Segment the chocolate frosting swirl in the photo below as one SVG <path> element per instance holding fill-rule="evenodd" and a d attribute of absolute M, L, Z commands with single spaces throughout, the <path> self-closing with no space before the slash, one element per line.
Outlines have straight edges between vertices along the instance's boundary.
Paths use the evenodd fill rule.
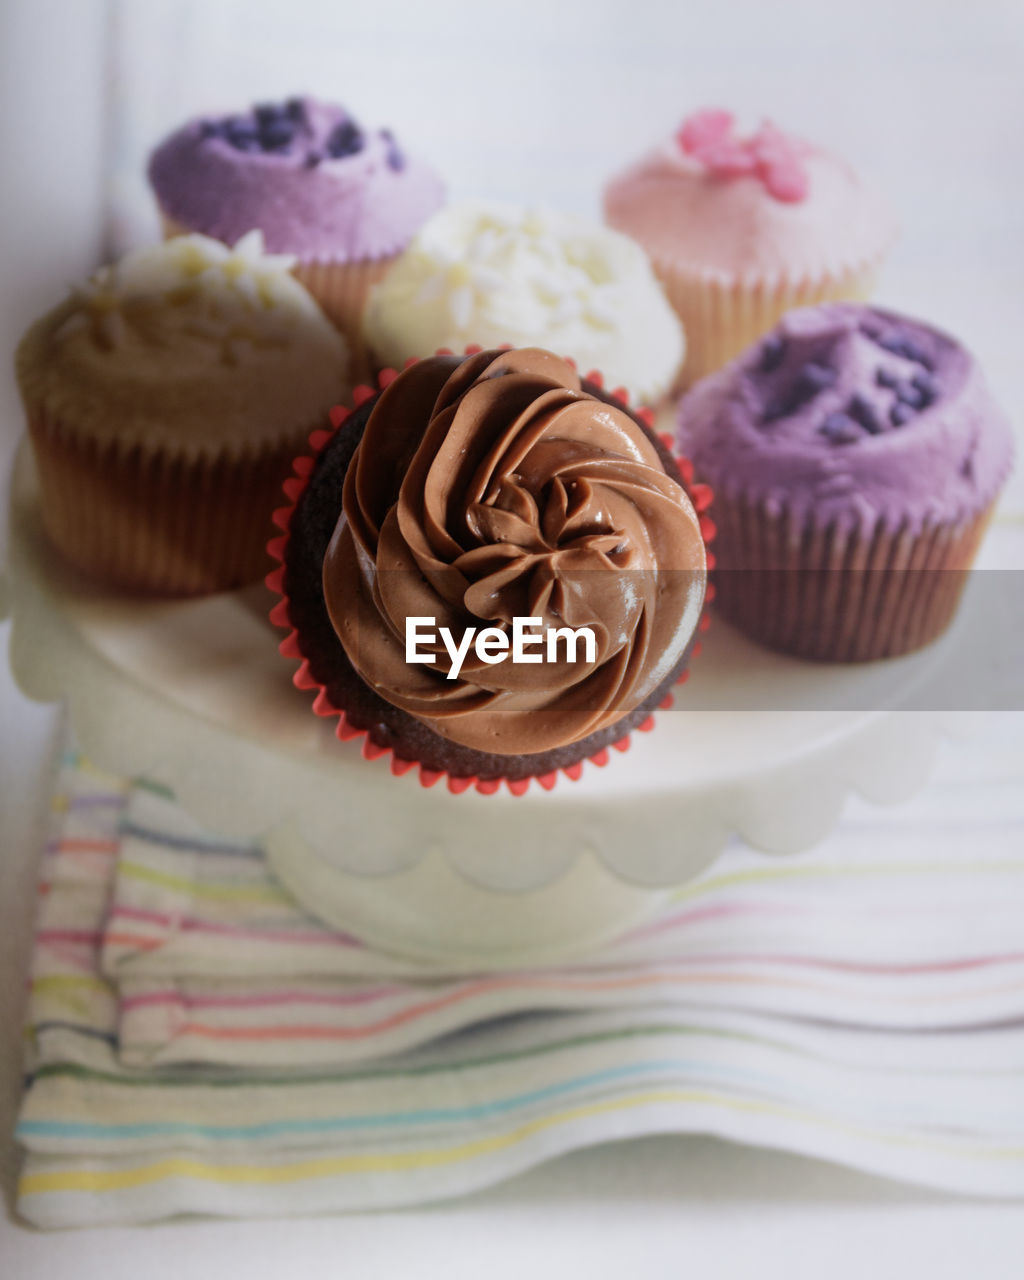
<path fill-rule="evenodd" d="M 694 510 L 679 482 L 667 475 L 656 448 L 629 414 L 585 392 L 570 364 L 539 348 L 427 359 L 407 369 L 379 396 L 346 474 L 343 508 L 323 565 L 324 596 L 333 627 L 359 675 L 382 696 L 450 740 L 471 748 L 506 755 L 532 754 L 573 743 L 626 717 L 667 678 L 684 653 L 699 618 L 705 583 L 704 548 Z M 445 678 L 453 663 L 439 639 L 429 666 L 405 662 L 406 619 L 429 616 L 459 639 L 467 627 L 510 629 L 513 617 L 541 617 L 544 628 L 589 626 L 596 636 L 596 662 L 570 662 L 562 643 L 556 660 L 534 664 L 484 663 L 471 648 L 456 679 Z"/>

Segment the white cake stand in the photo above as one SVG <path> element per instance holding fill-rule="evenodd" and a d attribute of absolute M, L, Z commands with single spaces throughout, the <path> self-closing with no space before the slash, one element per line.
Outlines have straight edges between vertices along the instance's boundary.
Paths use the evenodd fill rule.
<path fill-rule="evenodd" d="M 551 793 L 533 787 L 522 797 L 421 788 L 415 773 L 393 778 L 384 762 L 363 760 L 358 744 L 338 742 L 329 723 L 310 713 L 310 696 L 295 689 L 266 614 L 272 600 L 262 588 L 185 602 L 151 603 L 104 592 L 68 568 L 51 550 L 40 525 L 31 452 L 23 446 L 14 472 L 8 592 L 13 621 L 10 662 L 23 692 L 40 701 L 66 700 L 79 744 L 97 764 L 119 774 L 145 774 L 171 787 L 192 815 L 218 834 L 262 841 L 279 877 L 313 913 L 381 947 L 451 971 L 544 962 L 577 954 L 656 909 L 674 887 L 707 867 L 733 832 L 766 853 L 792 853 L 811 846 L 829 831 L 851 789 L 878 803 L 902 799 L 923 783 L 948 716 L 902 709 L 953 658 L 955 631 L 922 655 L 864 666 L 822 667 L 764 652 L 717 620 L 674 710 L 659 713 L 654 733 L 633 735 L 631 748 L 603 769 L 587 764 L 580 782 L 561 778 Z"/>

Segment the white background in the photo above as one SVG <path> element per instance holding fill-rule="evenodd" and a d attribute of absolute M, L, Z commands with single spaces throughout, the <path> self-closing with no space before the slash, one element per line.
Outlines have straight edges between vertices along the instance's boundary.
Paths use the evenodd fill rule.
<path fill-rule="evenodd" d="M 882 286 L 884 300 L 946 326 L 977 350 L 999 399 L 1024 423 L 1024 178 L 1024 7 L 1019 0 L 866 0 L 842 6 L 822 0 L 677 3 L 652 0 L 509 0 L 502 4 L 266 0 L 4 0 L 0 9 L 0 348 L 10 353 L 22 328 L 109 246 L 152 233 L 152 212 L 140 174 L 147 148 L 187 114 L 307 90 L 344 102 L 369 124 L 390 125 L 443 173 L 454 196 L 484 194 L 596 213 L 601 181 L 699 105 L 731 105 L 751 124 L 764 114 L 839 151 L 884 184 L 905 229 Z M 813 1164 L 696 1139 L 649 1141 L 573 1156 L 462 1205 L 419 1213 L 292 1223 L 208 1224 L 45 1237 L 0 1220 L 0 1277 L 210 1277 L 232 1268 L 249 1277 L 352 1274 L 367 1276 L 618 1274 L 730 1276 L 1012 1276 L 1024 1266 L 1024 1207 L 947 1200 Z M 22 995 L 31 925 L 33 867 L 54 733 L 54 713 L 25 702 L 3 668 L 0 672 L 0 1138 L 8 1189 L 14 1156 L 7 1139 L 18 1089 Z M 0 381 L 0 485 L 21 427 L 6 355 Z M 1001 518 L 1019 524 L 1024 511 L 1020 466 Z"/>

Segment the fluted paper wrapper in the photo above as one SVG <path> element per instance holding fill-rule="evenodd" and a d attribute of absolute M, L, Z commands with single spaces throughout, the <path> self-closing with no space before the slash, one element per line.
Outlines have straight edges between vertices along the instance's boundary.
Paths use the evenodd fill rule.
<path fill-rule="evenodd" d="M 351 358 L 350 377 L 353 384 L 367 380 L 371 372 L 371 362 L 362 334 L 362 313 L 370 291 L 384 276 L 398 255 L 391 255 L 382 259 L 340 263 L 330 258 L 299 260 L 291 272 L 315 299 L 333 325 L 342 333 L 349 345 Z M 189 228 L 161 212 L 164 236 L 169 238 L 191 232 Z"/>
<path fill-rule="evenodd" d="M 52 541 L 73 565 L 109 585 L 155 596 L 189 596 L 231 589 L 259 580 L 271 565 L 265 548 L 273 510 L 294 455 L 309 432 L 308 424 L 268 446 L 238 450 L 231 455 L 197 456 L 163 446 L 150 448 L 113 441 L 101 443 L 77 433 L 71 426 L 32 411 L 28 422 L 40 479 L 40 499 L 43 522 Z"/>
<path fill-rule="evenodd" d="M 397 256 L 393 255 L 386 258 L 372 261 L 345 263 L 313 260 L 300 262 L 293 268 L 293 273 L 315 298 L 331 322 L 342 332 L 349 344 L 351 355 L 351 380 L 355 383 L 367 381 L 371 376 L 372 364 L 362 333 L 362 313 L 371 289 L 384 277 Z"/>
<path fill-rule="evenodd" d="M 705 375 L 723 366 L 775 326 L 782 315 L 789 310 L 830 301 L 863 300 L 872 295 L 882 259 L 840 274 L 789 281 L 724 282 L 659 259 L 652 263 L 670 302 L 683 325 L 686 338 L 686 356 L 676 389 L 684 390 Z"/>
<path fill-rule="evenodd" d="M 953 621 L 970 567 L 991 514 L 991 506 L 978 516 L 959 523 L 935 524 L 915 533 L 908 529 L 888 530 L 880 521 L 873 529 L 802 526 L 788 511 L 777 513 L 720 495 L 716 498 L 716 604 L 721 614 L 752 638 L 770 648 L 804 658 L 823 661 L 858 662 L 902 655 L 923 647 L 940 636 Z"/>

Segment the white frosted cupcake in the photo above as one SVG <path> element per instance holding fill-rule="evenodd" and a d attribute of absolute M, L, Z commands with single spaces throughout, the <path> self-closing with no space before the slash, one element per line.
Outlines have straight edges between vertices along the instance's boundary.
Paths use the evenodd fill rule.
<path fill-rule="evenodd" d="M 134 251 L 98 273 L 30 327 L 17 349 L 16 369 L 40 476 L 42 518 L 55 545 L 78 567 L 112 585 L 156 594 L 183 595 L 232 588 L 256 579 L 265 571 L 270 518 L 292 458 L 348 389 L 348 348 L 307 291 L 290 275 L 291 257 L 264 255 L 261 234 L 254 231 L 233 247 L 193 234 Z"/>
<path fill-rule="evenodd" d="M 683 359 L 683 331 L 665 298 L 643 251 L 627 237 L 595 224 L 558 213 L 472 203 L 449 206 L 430 219 L 372 293 L 364 313 L 364 336 L 378 364 L 400 368 L 405 361 L 447 347 L 461 352 L 468 344 L 541 346 L 572 358 L 581 370 L 600 369 L 609 386 L 623 385 L 633 400 L 654 403 L 669 389 Z"/>

